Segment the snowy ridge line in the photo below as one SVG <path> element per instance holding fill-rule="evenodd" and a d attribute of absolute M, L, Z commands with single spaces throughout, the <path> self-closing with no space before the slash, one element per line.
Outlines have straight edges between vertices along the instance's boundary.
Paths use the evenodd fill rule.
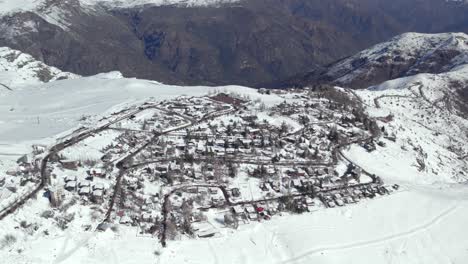
<path fill-rule="evenodd" d="M 0 14 L 11 14 L 30 11 L 40 12 L 47 19 L 51 20 L 59 18 L 63 14 L 49 14 L 49 9 L 57 9 L 56 5 L 63 5 L 78 4 L 83 8 L 87 8 L 104 7 L 110 9 L 118 9 L 148 6 L 171 6 L 169 5 L 178 6 L 192 7 L 203 6 L 216 6 L 224 4 L 230 4 L 240 2 L 240 0 L 76 0 L 70 3 L 67 2 L 63 3 L 55 3 L 48 0 L 4 0 L 0 2 Z M 59 23 L 64 21 L 55 21 Z"/>
<path fill-rule="evenodd" d="M 338 61 L 331 66 L 324 72 L 323 77 L 330 79 L 333 83 L 345 86 L 351 85 L 355 88 L 364 88 L 371 84 L 377 84 L 385 80 L 378 76 L 384 74 L 391 74 L 390 79 L 394 79 L 404 76 L 412 76 L 419 73 L 438 73 L 452 70 L 461 65 L 468 63 L 468 35 L 464 33 L 450 33 L 428 34 L 410 32 L 399 35 L 385 42 L 380 43 L 373 46 L 356 54 Z M 397 65 L 401 68 L 392 73 L 392 65 Z M 438 57 L 447 57 L 446 61 Z M 376 78 L 381 81 L 372 81 Z"/>

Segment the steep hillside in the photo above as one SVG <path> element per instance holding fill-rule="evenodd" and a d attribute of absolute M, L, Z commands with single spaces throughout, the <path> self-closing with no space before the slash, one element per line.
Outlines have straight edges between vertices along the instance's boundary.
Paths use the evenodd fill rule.
<path fill-rule="evenodd" d="M 324 77 L 339 85 L 349 86 L 355 88 L 364 87 L 400 77 L 413 75 L 419 73 L 438 73 L 446 71 L 462 64 L 468 63 L 468 35 L 460 33 L 425 34 L 407 33 L 396 37 L 387 42 L 379 44 L 335 64 L 327 70 Z"/>
<path fill-rule="evenodd" d="M 440 0 L 427 0 L 422 6 L 419 0 L 399 0 L 390 2 L 383 0 L 332 0 L 328 1 L 306 0 L 181 1 L 153 1 L 45 0 L 32 2 L 7 0 L 0 3 L 0 45 L 8 46 L 31 54 L 42 61 L 61 69 L 83 75 L 88 75 L 115 70 L 121 71 L 125 76 L 151 79 L 176 84 L 241 84 L 251 86 L 260 86 L 277 82 L 306 71 L 321 69 L 325 65 L 401 33 L 408 31 L 429 32 L 468 31 L 468 6 L 463 3 Z"/>
<path fill-rule="evenodd" d="M 388 41 L 376 45 L 349 57 L 332 64 L 322 71 L 316 71 L 294 77 L 290 81 L 290 85 L 304 85 L 311 84 L 315 82 L 330 82 L 342 86 L 356 88 L 363 88 L 380 83 L 384 81 L 420 73 L 439 73 L 448 71 L 460 65 L 468 63 L 468 35 L 463 33 L 444 33 L 434 34 L 406 33 L 395 37 Z"/>

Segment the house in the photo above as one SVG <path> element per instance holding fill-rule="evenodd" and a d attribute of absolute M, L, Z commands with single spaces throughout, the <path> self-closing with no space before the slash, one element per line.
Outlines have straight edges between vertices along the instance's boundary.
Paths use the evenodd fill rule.
<path fill-rule="evenodd" d="M 216 146 L 224 148 L 225 144 L 225 141 L 221 139 L 217 139 L 215 142 L 215 144 Z"/>
<path fill-rule="evenodd" d="M 226 154 L 231 155 L 235 154 L 235 149 L 233 148 L 227 148 L 226 150 Z"/>
<path fill-rule="evenodd" d="M 78 192 L 80 196 L 81 195 L 89 195 L 91 193 L 91 189 L 90 186 L 83 186 L 81 187 L 80 187 Z"/>
<path fill-rule="evenodd" d="M 216 198 L 214 197 L 210 200 L 212 200 L 211 203 L 213 206 L 218 207 L 223 206 L 224 204 L 224 199 Z"/>
<path fill-rule="evenodd" d="M 140 218 L 142 222 L 154 222 L 154 221 L 156 218 L 154 214 L 147 212 L 143 212 Z"/>
<path fill-rule="evenodd" d="M 76 189 L 77 183 L 76 181 L 68 181 L 67 183 L 66 181 L 65 188 L 68 191 L 74 191 Z"/>
<path fill-rule="evenodd" d="M 209 193 L 212 194 L 218 194 L 218 188 L 214 187 L 210 187 L 209 189 Z"/>
<path fill-rule="evenodd" d="M 297 189 L 299 189 L 303 187 L 302 183 L 300 179 L 295 179 L 291 181 L 292 186 Z"/>
<path fill-rule="evenodd" d="M 66 183 L 71 181 L 75 181 L 78 179 L 76 178 L 78 177 L 74 176 L 67 175 L 64 180 L 65 182 Z"/>
<path fill-rule="evenodd" d="M 76 161 L 70 160 L 61 160 L 59 161 L 63 168 L 70 170 L 77 170 L 77 169 L 79 165 L 80 164 Z"/>
<path fill-rule="evenodd" d="M 236 215 L 239 215 L 243 213 L 244 212 L 244 208 L 243 208 L 239 205 L 237 205 L 231 208 L 232 212 Z"/>
<path fill-rule="evenodd" d="M 87 171 L 87 174 L 91 176 L 100 177 L 105 177 L 106 175 L 106 173 L 104 169 L 102 168 L 94 168 L 92 169 Z"/>
<path fill-rule="evenodd" d="M 79 188 L 84 187 L 90 187 L 90 182 L 88 181 L 80 181 L 78 185 Z"/>
<path fill-rule="evenodd" d="M 92 191 L 92 196 L 91 198 L 94 203 L 101 203 L 103 202 L 103 198 L 104 192 L 102 189 L 96 189 Z"/>
<path fill-rule="evenodd" d="M 162 176 L 166 175 L 168 171 L 168 167 L 163 165 L 159 165 L 155 167 L 155 173 L 160 175 Z"/>
<path fill-rule="evenodd" d="M 176 149 L 181 150 L 179 151 L 184 151 L 186 147 L 186 146 L 185 142 L 181 141 L 180 141 L 176 143 Z"/>
<path fill-rule="evenodd" d="M 93 185 L 93 190 L 104 190 L 104 184 L 102 183 L 97 183 Z"/>
<path fill-rule="evenodd" d="M 342 199 L 341 198 L 339 199 L 335 199 L 336 204 L 339 206 L 344 206 L 344 203 Z"/>
<path fill-rule="evenodd" d="M 252 143 L 252 140 L 250 139 L 240 139 L 239 142 L 240 140 L 241 147 L 248 149 Z"/>
<path fill-rule="evenodd" d="M 208 223 L 206 222 L 199 222 L 195 225 L 193 225 L 193 228 L 195 232 L 199 238 L 204 238 L 213 237 L 217 233 L 216 229 Z"/>
<path fill-rule="evenodd" d="M 255 207 L 253 206 L 247 206 L 245 209 L 245 211 L 250 221 L 251 220 L 258 220 L 258 215 Z"/>

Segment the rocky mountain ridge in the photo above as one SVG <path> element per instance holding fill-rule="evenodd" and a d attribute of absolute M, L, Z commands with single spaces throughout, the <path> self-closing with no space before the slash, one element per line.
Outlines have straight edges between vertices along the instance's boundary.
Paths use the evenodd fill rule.
<path fill-rule="evenodd" d="M 14 48 L 30 54 L 47 64 L 82 75 L 87 75 L 116 70 L 121 71 L 125 76 L 157 80 L 170 84 L 209 85 L 240 84 L 259 87 L 278 82 L 311 70 L 321 70 L 323 66 L 401 33 L 409 31 L 426 32 L 446 32 L 453 31 L 468 32 L 467 7 L 464 3 L 429 0 L 423 5 L 417 0 L 397 0 L 392 2 L 381 0 L 332 0 L 328 1 L 278 0 L 209 1 L 123 1 L 111 6 L 109 1 L 75 0 L 14 1 L 10 0 L 0 3 L 0 45 Z M 401 10 L 415 10 L 410 13 Z M 146 3 L 154 4 L 139 6 Z"/>
<path fill-rule="evenodd" d="M 320 82 L 331 83 L 340 86 L 356 88 L 365 88 L 369 86 L 378 84 L 384 81 L 417 74 L 420 73 L 441 73 L 449 71 L 461 65 L 468 63 L 468 35 L 463 33 L 446 33 L 434 34 L 406 33 L 395 37 L 388 41 L 376 45 L 349 57 L 332 64 L 324 70 L 312 72 L 292 78 L 289 85 L 296 86 L 300 86 Z"/>

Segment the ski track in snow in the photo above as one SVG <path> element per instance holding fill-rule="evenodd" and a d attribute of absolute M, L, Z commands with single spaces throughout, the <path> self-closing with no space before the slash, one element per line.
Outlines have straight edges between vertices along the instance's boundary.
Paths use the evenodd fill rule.
<path fill-rule="evenodd" d="M 77 251 L 82 247 L 87 244 L 90 239 L 96 235 L 92 233 L 88 234 L 81 239 L 77 243 L 74 247 L 67 251 L 65 251 L 67 245 L 70 238 L 70 235 L 68 235 L 66 240 L 63 246 L 60 251 L 61 251 L 53 263 L 57 264 L 61 263 L 70 257 Z"/>
<path fill-rule="evenodd" d="M 339 245 L 318 247 L 310 250 L 300 255 L 284 261 L 278 263 L 285 264 L 294 262 L 307 257 L 313 255 L 326 251 L 335 251 L 346 250 L 364 247 L 369 246 L 376 245 L 395 240 L 405 238 L 419 233 L 428 229 L 433 226 L 437 224 L 447 216 L 458 208 L 458 202 L 454 202 L 456 203 L 446 209 L 429 221 L 421 225 L 415 227 L 406 231 L 401 232 L 369 240 L 361 241 L 358 242 Z"/>

